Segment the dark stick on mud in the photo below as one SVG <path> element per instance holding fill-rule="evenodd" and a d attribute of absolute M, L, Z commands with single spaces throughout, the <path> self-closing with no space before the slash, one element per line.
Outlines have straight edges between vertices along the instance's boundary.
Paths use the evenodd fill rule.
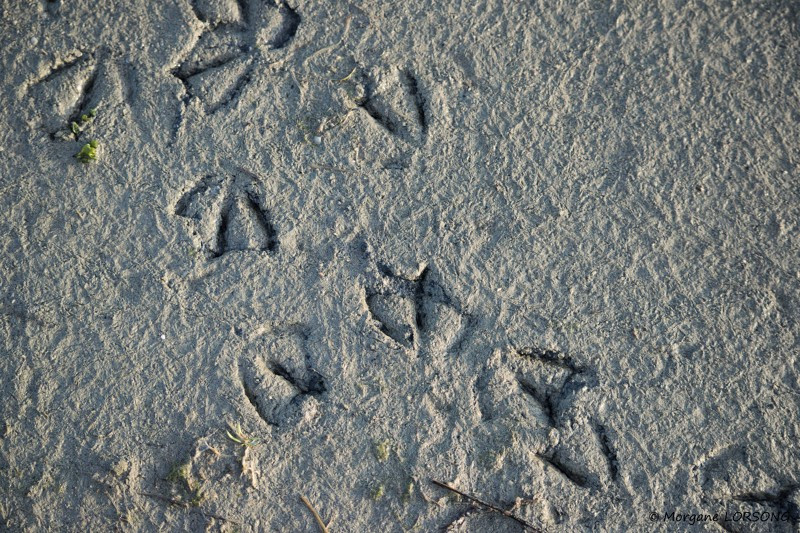
<path fill-rule="evenodd" d="M 485 508 L 491 511 L 499 513 L 515 521 L 534 533 L 543 533 L 545 532 L 510 512 L 488 503 L 461 491 L 445 483 L 430 479 L 432 483 L 440 487 L 455 493 L 471 501 L 472 503 Z"/>
<path fill-rule="evenodd" d="M 321 517 L 312 505 L 309 500 L 302 495 L 300 495 L 300 499 L 302 502 L 309 510 L 312 514 L 316 522 L 323 533 L 329 533 L 328 527 L 325 524 Z"/>

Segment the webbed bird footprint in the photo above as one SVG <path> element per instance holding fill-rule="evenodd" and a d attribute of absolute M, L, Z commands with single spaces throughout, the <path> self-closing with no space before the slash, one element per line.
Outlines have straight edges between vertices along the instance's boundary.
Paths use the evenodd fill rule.
<path fill-rule="evenodd" d="M 251 176 L 240 174 L 227 176 L 207 176 L 201 179 L 182 195 L 175 206 L 175 214 L 189 220 L 197 245 L 205 257 L 209 259 L 218 258 L 229 252 L 246 251 L 273 252 L 278 246 L 277 233 L 271 221 L 270 214 L 265 204 L 266 194 L 261 184 Z"/>
<path fill-rule="evenodd" d="M 575 362 L 568 356 L 554 350 L 531 347 L 516 350 L 516 356 L 512 364 L 516 372 L 516 379 L 520 388 L 526 395 L 537 403 L 545 416 L 549 425 L 555 427 L 561 424 L 577 393 L 590 383 L 592 376 L 581 366 Z"/>
<path fill-rule="evenodd" d="M 462 313 L 459 306 L 435 279 L 429 267 L 423 267 L 417 275 L 411 278 L 407 278 L 394 274 L 389 267 L 380 264 L 373 274 L 374 282 L 365 290 L 365 301 L 368 312 L 379 330 L 388 338 L 407 349 L 423 349 L 440 353 L 450 350 L 461 340 L 468 322 L 466 314 Z"/>
<path fill-rule="evenodd" d="M 475 391 L 482 422 L 475 429 L 477 439 L 497 439 L 499 435 L 514 434 L 504 446 L 507 459 L 522 464 L 529 464 L 534 460 L 541 464 L 544 471 L 580 489 L 591 489 L 600 485 L 601 474 L 614 481 L 617 475 L 617 461 L 606 428 L 598 424 L 593 425 L 573 417 L 572 407 L 579 392 L 584 388 L 595 384 L 593 374 L 568 356 L 554 350 L 538 348 L 526 348 L 508 353 L 497 350 L 490 358 L 475 383 Z M 555 429 L 559 435 L 555 444 L 550 440 Z"/>
<path fill-rule="evenodd" d="M 412 145 L 420 145 L 424 143 L 428 126 L 428 105 L 422 93 L 418 79 L 408 70 L 393 69 L 376 75 L 359 72 L 360 94 L 356 101 L 357 105 L 381 127 L 405 143 Z"/>
<path fill-rule="evenodd" d="M 32 100 L 42 117 L 42 127 L 54 138 L 68 139 L 78 135 L 71 130 L 71 123 L 86 124 L 80 117 L 90 114 L 91 110 L 97 108 L 102 117 L 101 123 L 108 127 L 114 116 L 109 111 L 123 102 L 125 90 L 122 72 L 123 68 L 103 51 L 89 53 L 80 53 L 55 63 L 37 80 L 28 87 Z"/>
<path fill-rule="evenodd" d="M 274 426 L 287 426 L 296 424 L 302 419 L 310 419 L 315 416 L 319 397 L 328 390 L 323 375 L 314 370 L 312 358 L 304 349 L 302 341 L 295 334 L 250 346 L 240 363 L 240 376 L 244 393 L 250 403 L 267 423 Z"/>
<path fill-rule="evenodd" d="M 203 103 L 207 114 L 211 115 L 236 101 L 252 78 L 255 60 L 255 50 L 262 41 L 272 50 L 283 48 L 296 34 L 301 19 L 297 12 L 284 2 L 212 2 L 208 0 L 197 0 L 193 6 L 195 15 L 205 26 L 196 43 L 172 70 L 172 74 L 184 85 L 185 94 L 183 101 L 185 105 L 194 97 L 198 97 Z M 180 128 L 181 116 L 175 128 Z"/>
<path fill-rule="evenodd" d="M 770 455 L 765 449 L 776 444 L 769 440 L 765 441 L 755 440 L 736 443 L 710 451 L 692 468 L 696 488 L 709 513 L 725 512 L 729 518 L 740 512 L 738 521 L 732 520 L 725 522 L 727 531 L 738 533 L 763 531 L 765 522 L 770 524 L 770 531 L 795 531 L 800 521 L 800 479 L 796 457 L 792 457 L 783 464 L 777 464 L 769 460 Z M 744 512 L 750 512 L 750 516 L 769 517 L 769 520 L 751 523 L 741 518 Z"/>

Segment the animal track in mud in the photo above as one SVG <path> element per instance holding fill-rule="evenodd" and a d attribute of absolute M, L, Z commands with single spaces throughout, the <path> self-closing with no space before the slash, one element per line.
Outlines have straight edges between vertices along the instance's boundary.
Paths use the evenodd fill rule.
<path fill-rule="evenodd" d="M 558 450 L 549 450 L 545 453 L 537 454 L 537 457 L 550 468 L 554 470 L 561 476 L 570 482 L 582 488 L 590 488 L 598 482 L 592 478 L 596 476 L 586 472 L 582 466 L 563 458 Z"/>
<path fill-rule="evenodd" d="M 436 280 L 430 268 L 425 265 L 414 278 L 405 278 L 396 274 L 386 265 L 378 263 L 372 277 L 375 281 L 365 290 L 365 301 L 368 312 L 380 331 L 388 338 L 407 349 L 425 349 L 434 351 L 445 352 L 457 347 L 469 322 L 469 318 Z"/>
<path fill-rule="evenodd" d="M 794 469 L 784 464 L 776 464 L 765 459 L 764 445 L 754 441 L 748 444 L 736 443 L 713 451 L 704 457 L 692 468 L 695 482 L 708 511 L 713 514 L 724 510 L 729 515 L 744 511 L 785 516 L 782 520 L 769 522 L 775 531 L 795 531 L 800 522 L 800 484 L 791 473 Z M 724 530 L 736 533 L 752 529 L 741 529 L 748 524 L 741 522 L 723 522 L 718 523 Z M 758 488 L 751 488 L 753 480 L 757 480 Z"/>
<path fill-rule="evenodd" d="M 203 101 L 207 115 L 211 115 L 232 104 L 238 99 L 252 78 L 256 58 L 255 53 L 262 32 L 268 33 L 267 45 L 274 50 L 285 47 L 295 35 L 301 22 L 301 16 L 285 2 L 224 1 L 219 3 L 206 0 L 195 0 L 192 5 L 195 16 L 206 26 L 191 51 L 181 59 L 171 72 L 183 85 L 185 91 L 180 112 L 174 128 L 177 134 L 181 125 L 185 107 L 191 99 L 196 97 Z"/>
<path fill-rule="evenodd" d="M 788 518 L 788 522 L 795 526 L 800 524 L 800 507 L 798 504 L 800 493 L 800 484 L 793 483 L 788 485 L 781 486 L 774 491 L 766 491 L 750 492 L 733 496 L 733 500 L 738 502 L 771 508 L 779 514 L 785 514 Z"/>
<path fill-rule="evenodd" d="M 537 348 L 525 348 L 517 351 L 517 355 L 527 362 L 534 363 L 529 365 L 524 365 L 518 374 L 517 379 L 522 391 L 539 404 L 540 408 L 546 416 L 550 426 L 557 427 L 561 422 L 563 412 L 568 408 L 572 398 L 580 389 L 587 385 L 585 370 L 574 362 L 568 357 L 556 351 Z"/>
<path fill-rule="evenodd" d="M 240 379 L 245 396 L 263 420 L 273 426 L 284 427 L 295 424 L 302 418 L 312 418 L 315 414 L 317 399 L 328 390 L 324 377 L 314 369 L 312 358 L 305 346 L 306 335 L 300 330 L 251 346 L 241 360 L 239 366 Z"/>
<path fill-rule="evenodd" d="M 47 73 L 29 85 L 27 89 L 43 119 L 43 126 L 53 140 L 59 138 L 66 139 L 78 137 L 70 129 L 72 122 L 81 123 L 81 117 L 89 113 L 91 109 L 97 108 L 103 122 L 107 123 L 110 119 L 109 111 L 131 97 L 133 90 L 133 80 L 130 72 L 111 57 L 107 51 L 101 50 L 90 53 L 79 53 L 56 62 L 52 65 Z"/>
<path fill-rule="evenodd" d="M 271 221 L 270 215 L 265 203 L 266 194 L 260 182 L 248 174 L 238 173 L 228 176 L 207 176 L 201 179 L 182 195 L 175 207 L 175 214 L 189 220 L 194 227 L 193 233 L 204 256 L 209 259 L 218 258 L 229 252 L 242 251 L 273 252 L 278 246 L 277 233 Z"/>
<path fill-rule="evenodd" d="M 610 439 L 608 429 L 603 425 L 594 421 L 593 429 L 597 437 L 601 451 L 606 460 L 609 476 L 612 481 L 617 481 L 619 477 L 619 460 Z"/>
<path fill-rule="evenodd" d="M 618 460 L 607 428 L 596 422 L 577 432 L 571 412 L 573 403 L 580 391 L 595 384 L 593 373 L 567 355 L 555 350 L 532 347 L 514 351 L 510 354 L 499 354 L 478 378 L 475 385 L 482 423 L 497 428 L 510 426 L 522 434 L 539 435 L 540 442 L 546 447 L 535 455 L 546 468 L 581 489 L 595 490 L 601 483 L 599 472 L 607 473 L 607 480 L 617 481 L 619 474 Z M 547 435 L 556 430 L 561 436 L 557 445 L 548 444 Z"/>
<path fill-rule="evenodd" d="M 429 119 L 428 105 L 416 76 L 408 70 L 399 70 L 379 77 L 362 72 L 358 77 L 361 95 L 356 100 L 357 106 L 365 112 L 382 128 L 405 144 L 418 147 L 426 142 Z"/>
<path fill-rule="evenodd" d="M 765 522 L 770 524 L 768 531 L 783 532 L 789 533 L 797 531 L 797 527 L 800 523 L 800 485 L 794 483 L 786 485 L 780 485 L 772 490 L 764 491 L 748 492 L 722 498 L 715 498 L 711 502 L 707 497 L 703 498 L 708 506 L 709 514 L 718 513 L 723 509 L 726 519 L 717 523 L 722 529 L 731 533 L 742 533 L 752 531 L 761 531 Z M 748 511 L 753 516 L 761 518 L 760 527 L 753 528 L 746 519 L 741 518 Z M 736 519 L 737 513 L 740 518 Z"/>

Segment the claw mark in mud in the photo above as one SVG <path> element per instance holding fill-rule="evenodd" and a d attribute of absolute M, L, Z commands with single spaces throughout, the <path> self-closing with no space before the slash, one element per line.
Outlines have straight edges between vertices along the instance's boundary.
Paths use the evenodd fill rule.
<path fill-rule="evenodd" d="M 611 480 L 616 481 L 619 476 L 619 465 L 616 453 L 611 445 L 607 430 L 602 424 L 595 422 L 593 426 L 596 435 L 603 455 L 606 459 Z"/>
<path fill-rule="evenodd" d="M 555 453 L 537 454 L 537 457 L 545 464 L 553 469 L 566 479 L 576 485 L 582 488 L 591 488 L 591 481 L 589 475 L 580 472 L 560 458 L 559 454 Z"/>
<path fill-rule="evenodd" d="M 398 71 L 385 78 L 379 87 L 373 78 L 365 73 L 360 74 L 363 96 L 356 101 L 358 107 L 362 109 L 382 128 L 405 143 L 411 145 L 420 145 L 425 142 L 429 120 L 425 99 L 422 93 L 418 79 L 410 71 Z"/>
<path fill-rule="evenodd" d="M 430 268 L 425 265 L 416 277 L 408 278 L 397 275 L 385 264 L 378 263 L 372 274 L 374 282 L 366 288 L 365 300 L 367 309 L 372 319 L 376 321 L 379 330 L 396 343 L 408 349 L 424 347 L 429 350 L 445 352 L 458 348 L 469 320 L 469 316 L 462 312 L 460 307 L 439 283 L 435 281 Z"/>
<path fill-rule="evenodd" d="M 194 234 L 201 250 L 208 259 L 218 258 L 229 252 L 240 251 L 253 251 L 272 252 L 276 250 L 279 243 L 276 230 L 264 201 L 266 195 L 261 183 L 250 174 L 239 173 L 229 176 L 205 176 L 180 197 L 175 207 L 176 215 L 190 220 L 194 227 Z"/>
<path fill-rule="evenodd" d="M 174 128 L 175 136 L 180 132 L 186 107 L 194 97 L 202 101 L 207 115 L 212 115 L 236 103 L 252 80 L 257 60 L 257 30 L 266 22 L 280 16 L 280 23 L 268 45 L 272 49 L 284 48 L 291 41 L 297 32 L 301 21 L 301 16 L 284 2 L 280 4 L 244 1 L 210 2 L 206 0 L 193 0 L 192 9 L 197 19 L 204 24 L 205 28 L 190 51 L 176 63 L 171 72 L 183 85 L 184 91 Z"/>
<path fill-rule="evenodd" d="M 305 336 L 291 334 L 264 342 L 258 342 L 248 347 L 247 353 L 241 360 L 239 366 L 239 375 L 245 397 L 264 421 L 273 426 L 286 426 L 295 424 L 302 414 L 312 414 L 318 398 L 327 393 L 327 387 L 324 377 L 314 369 L 312 357 L 305 346 Z"/>

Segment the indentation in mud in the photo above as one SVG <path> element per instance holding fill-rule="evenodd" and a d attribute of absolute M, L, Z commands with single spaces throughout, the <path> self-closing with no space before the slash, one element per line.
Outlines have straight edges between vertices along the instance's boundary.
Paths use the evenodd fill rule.
<path fill-rule="evenodd" d="M 284 427 L 296 424 L 303 418 L 312 418 L 316 415 L 317 398 L 325 394 L 328 389 L 325 378 L 314 369 L 312 356 L 305 346 L 306 337 L 301 334 L 291 333 L 283 336 L 249 346 L 239 362 L 239 373 L 244 395 L 262 419 L 270 425 Z"/>
<path fill-rule="evenodd" d="M 527 347 L 516 351 L 519 356 L 547 365 L 565 369 L 574 374 L 582 372 L 582 368 L 578 365 L 569 357 L 559 352 L 554 350 L 535 347 Z"/>
<path fill-rule="evenodd" d="M 531 446 L 542 446 L 545 450 L 535 454 L 544 465 L 578 487 L 594 490 L 598 488 L 607 468 L 609 478 L 613 481 L 619 477 L 618 460 L 607 430 L 601 423 L 587 421 L 575 412 L 573 403 L 584 388 L 596 385 L 593 372 L 558 350 L 535 347 L 521 350 L 508 350 L 496 349 L 487 359 L 481 372 L 476 376 L 474 392 L 481 416 L 476 435 L 486 430 L 490 434 L 499 434 L 512 428 L 520 447 L 506 452 L 517 457 L 516 461 L 526 461 Z"/>
<path fill-rule="evenodd" d="M 766 445 L 757 439 L 746 444 L 738 442 L 718 447 L 702 457 L 692 469 L 694 479 L 708 513 L 724 512 L 728 515 L 746 512 L 783 517 L 780 521 L 770 521 L 771 531 L 795 531 L 800 521 L 800 486 L 791 470 L 766 458 L 764 453 Z M 724 521 L 719 523 L 725 530 L 737 533 L 744 531 L 756 531 L 743 522 Z"/>
<path fill-rule="evenodd" d="M 274 252 L 277 248 L 279 243 L 276 231 L 265 203 L 266 194 L 261 183 L 249 174 L 238 173 L 227 176 L 210 175 L 202 178 L 180 197 L 175 207 L 175 215 L 189 219 L 198 248 L 207 259 L 218 258 L 230 252 L 243 251 Z"/>
<path fill-rule="evenodd" d="M 214 27 L 224 24 L 242 24 L 246 21 L 247 13 L 245 4 L 236 0 L 191 0 L 190 2 L 193 12 L 197 19 Z"/>
<path fill-rule="evenodd" d="M 407 348 L 412 348 L 414 344 L 414 329 L 408 323 L 408 317 L 414 314 L 413 302 L 396 294 L 390 294 L 368 293 L 366 297 L 366 304 L 372 316 L 379 324 L 379 328 L 381 332 L 399 344 Z"/>
<path fill-rule="evenodd" d="M 530 397 L 540 405 L 543 411 L 547 416 L 551 426 L 555 427 L 560 424 L 564 412 L 569 408 L 572 398 L 579 390 L 588 385 L 591 379 L 590 373 L 567 356 L 554 350 L 532 347 L 516 350 L 517 357 L 521 359 L 521 364 L 517 366 L 517 379 L 522 390 Z"/>
<path fill-rule="evenodd" d="M 583 471 L 579 466 L 566 459 L 560 454 L 556 452 L 551 452 L 544 454 L 537 454 L 537 457 L 546 465 L 550 467 L 561 476 L 572 483 L 582 488 L 591 488 L 593 484 L 592 475 Z"/>
<path fill-rule="evenodd" d="M 542 411 L 547 418 L 548 424 L 553 427 L 557 426 L 556 411 L 556 406 L 554 405 L 552 397 L 539 391 L 535 387 L 524 380 L 518 378 L 517 380 L 522 391 L 532 398 L 540 407 Z"/>
<path fill-rule="evenodd" d="M 72 130 L 72 123 L 79 124 L 81 131 L 93 126 L 92 121 L 87 122 L 80 119 L 84 115 L 89 115 L 91 110 L 95 108 L 101 114 L 103 123 L 109 124 L 112 109 L 124 101 L 123 81 L 117 64 L 106 51 L 99 50 L 91 53 L 79 52 L 53 64 L 46 73 L 25 88 L 29 93 L 42 117 L 42 126 L 50 135 L 52 139 L 67 139 L 76 138 L 80 135 Z"/>
<path fill-rule="evenodd" d="M 798 495 L 800 492 L 800 484 L 794 483 L 781 486 L 773 491 L 762 491 L 748 492 L 732 496 L 734 501 L 764 506 L 774 509 L 777 514 L 785 514 L 789 519 L 788 521 L 795 526 L 800 523 L 800 507 L 798 504 Z"/>
<path fill-rule="evenodd" d="M 408 71 L 404 71 L 402 74 L 403 80 L 413 101 L 417 114 L 417 120 L 421 128 L 423 134 L 427 133 L 428 123 L 426 107 L 426 102 L 420 90 L 418 81 L 412 73 Z"/>
<path fill-rule="evenodd" d="M 408 278 L 395 274 L 390 267 L 382 263 L 376 263 L 370 273 L 373 281 L 365 290 L 365 301 L 367 310 L 381 332 L 387 337 L 405 348 L 438 352 L 447 352 L 458 348 L 470 321 L 469 317 L 438 281 L 429 266 L 423 266 L 416 276 Z"/>
<path fill-rule="evenodd" d="M 429 120 L 426 101 L 424 97 L 417 77 L 409 71 L 396 71 L 380 78 L 380 83 L 376 82 L 377 77 L 361 72 L 360 79 L 363 95 L 356 103 L 362 109 L 381 127 L 404 143 L 417 146 L 425 142 Z"/>
<path fill-rule="evenodd" d="M 299 14 L 285 2 L 281 2 L 278 8 L 282 21 L 281 26 L 278 32 L 270 42 L 270 46 L 274 49 L 279 49 L 285 47 L 294 37 L 297 32 L 301 22 L 301 18 Z"/>
<path fill-rule="evenodd" d="M 258 195 L 251 190 L 234 189 L 223 204 L 220 215 L 216 242 L 213 249 L 213 257 L 219 257 L 228 252 L 252 250 L 263 251 L 274 251 L 277 246 L 276 233 L 269 219 L 269 214 Z"/>
<path fill-rule="evenodd" d="M 182 61 L 172 70 L 172 74 L 183 84 L 187 102 L 194 97 L 198 97 L 203 101 L 207 114 L 212 114 L 226 106 L 234 103 L 250 79 L 253 60 L 248 56 L 247 32 L 236 25 L 222 25 L 201 35 L 196 45 Z"/>
<path fill-rule="evenodd" d="M 617 455 L 611 443 L 606 427 L 599 423 L 595 422 L 593 426 L 602 453 L 606 460 L 608 468 L 609 476 L 612 481 L 617 481 L 619 477 L 619 464 Z"/>
<path fill-rule="evenodd" d="M 184 91 L 174 127 L 175 135 L 179 132 L 184 118 L 185 108 L 194 97 L 202 100 L 206 115 L 212 115 L 235 104 L 253 79 L 258 57 L 255 52 L 258 47 L 258 34 L 265 28 L 274 32 L 267 45 L 272 49 L 279 49 L 287 46 L 297 33 L 301 20 L 300 15 L 284 2 L 277 4 L 269 2 L 231 1 L 217 3 L 206 0 L 194 0 L 192 7 L 194 14 L 205 26 L 196 43 L 186 55 L 177 61 L 171 72 L 183 85 Z M 272 20 L 277 18 L 279 22 L 272 25 Z"/>
<path fill-rule="evenodd" d="M 90 55 L 82 53 L 71 59 L 56 62 L 50 69 L 50 70 L 45 76 L 34 82 L 34 85 L 43 83 L 47 83 L 59 77 L 64 75 L 79 65 L 83 65 L 90 60 Z"/>
<path fill-rule="evenodd" d="M 210 200 L 209 196 L 217 195 L 222 185 L 224 179 L 216 176 L 206 176 L 200 180 L 181 196 L 175 207 L 175 214 L 182 217 L 189 218 L 199 221 L 202 220 L 205 209 Z"/>

